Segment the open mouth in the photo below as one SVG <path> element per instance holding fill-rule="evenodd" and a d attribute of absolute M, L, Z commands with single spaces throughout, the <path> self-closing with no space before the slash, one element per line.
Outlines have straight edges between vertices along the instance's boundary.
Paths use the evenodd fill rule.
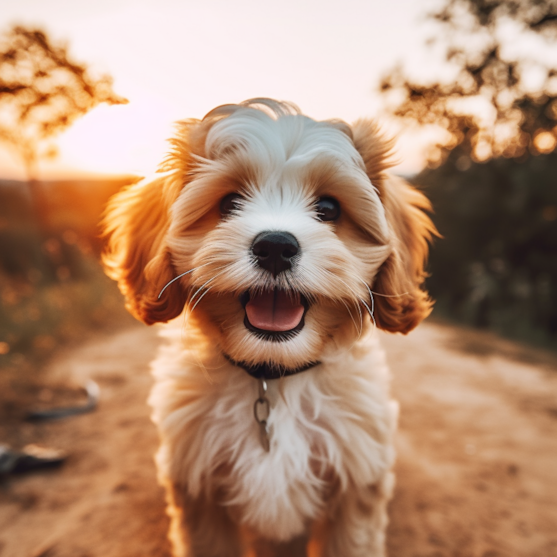
<path fill-rule="evenodd" d="M 277 289 L 254 292 L 247 291 L 239 298 L 245 310 L 244 326 L 249 330 L 268 340 L 278 341 L 290 339 L 294 335 L 300 332 L 304 326 L 304 318 L 308 307 L 308 303 L 305 297 L 299 293 L 292 291 L 286 291 Z"/>

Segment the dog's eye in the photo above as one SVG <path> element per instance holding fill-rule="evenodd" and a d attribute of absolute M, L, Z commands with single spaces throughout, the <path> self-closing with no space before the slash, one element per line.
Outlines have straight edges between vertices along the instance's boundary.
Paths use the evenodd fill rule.
<path fill-rule="evenodd" d="M 316 205 L 316 210 L 319 220 L 324 221 L 334 221 L 338 219 L 340 215 L 340 206 L 339 202 L 335 199 L 330 197 L 322 197 L 317 200 Z"/>
<path fill-rule="evenodd" d="M 220 205 L 220 211 L 222 216 L 228 216 L 232 211 L 237 210 L 240 206 L 241 201 L 243 200 L 242 196 L 236 193 L 231 193 L 226 196 L 221 200 Z"/>

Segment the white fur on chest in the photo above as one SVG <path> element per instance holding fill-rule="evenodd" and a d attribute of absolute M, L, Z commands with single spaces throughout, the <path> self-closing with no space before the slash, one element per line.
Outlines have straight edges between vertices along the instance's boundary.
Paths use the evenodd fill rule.
<path fill-rule="evenodd" d="M 179 331 L 169 328 L 165 334 L 172 342 L 163 348 L 152 366 L 156 382 L 149 401 L 153 409 L 153 418 L 159 428 L 162 444 L 157 457 L 159 473 L 182 487 L 193 498 L 220 494 L 222 504 L 229 505 L 235 518 L 255 530 L 277 539 L 287 539 L 302 532 L 307 523 L 323 514 L 333 488 L 339 493 L 372 485 L 381 480 L 393 463 L 392 435 L 396 421 L 396 407 L 388 398 L 388 372 L 376 338 L 372 334 L 349 350 L 323 358 L 319 366 L 294 376 L 269 382 L 271 451 L 266 454 L 260 443 L 258 428 L 253 416 L 253 406 L 258 394 L 257 381 L 212 352 L 210 347 L 199 347 L 194 339 L 184 339 L 191 348 L 185 348 Z"/>

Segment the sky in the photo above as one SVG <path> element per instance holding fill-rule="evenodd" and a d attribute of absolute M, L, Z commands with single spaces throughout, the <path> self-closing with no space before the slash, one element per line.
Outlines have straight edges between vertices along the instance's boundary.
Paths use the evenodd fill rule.
<path fill-rule="evenodd" d="M 114 79 L 114 91 L 131 101 L 125 106 L 98 106 L 56 139 L 59 157 L 39 164 L 39 177 L 43 179 L 68 178 L 92 174 L 152 174 L 164 157 L 175 120 L 201 117 L 216 106 L 264 96 L 294 102 L 309 116 L 316 119 L 339 118 L 351 122 L 361 117 L 376 117 L 391 133 L 394 129 L 381 114 L 381 101 L 375 90 L 382 75 L 400 61 L 409 66 L 427 64 L 427 53 L 423 43 L 432 30 L 424 20 L 425 13 L 435 5 L 434 0 L 283 0 L 279 3 L 262 0 L 94 0 L 0 0 L 0 33 L 14 23 L 42 27 L 55 41 L 66 41 L 73 59 L 89 64 L 95 74 L 109 73 Z M 398 142 L 399 173 L 418 171 L 423 163 L 423 144 L 414 140 L 411 134 L 402 133 Z M 24 179 L 23 167 L 11 151 L 0 145 L 0 178 Z"/>

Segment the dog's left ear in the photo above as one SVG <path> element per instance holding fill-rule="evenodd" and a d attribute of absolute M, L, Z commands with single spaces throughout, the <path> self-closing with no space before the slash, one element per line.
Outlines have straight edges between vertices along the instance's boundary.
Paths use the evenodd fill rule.
<path fill-rule="evenodd" d="M 425 211 L 431 211 L 431 205 L 423 194 L 397 177 L 391 176 L 385 172 L 391 165 L 389 158 L 393 143 L 385 140 L 374 123 L 368 120 L 360 120 L 352 126 L 354 144 L 362 157 L 371 182 L 378 190 L 393 237 L 392 243 L 393 251 L 378 271 L 371 289 L 377 294 L 374 298 L 375 311 L 374 316 L 378 327 L 391 332 L 408 333 L 431 313 L 433 302 L 422 288 L 426 276 L 425 269 L 429 248 L 428 243 L 439 233 Z"/>

